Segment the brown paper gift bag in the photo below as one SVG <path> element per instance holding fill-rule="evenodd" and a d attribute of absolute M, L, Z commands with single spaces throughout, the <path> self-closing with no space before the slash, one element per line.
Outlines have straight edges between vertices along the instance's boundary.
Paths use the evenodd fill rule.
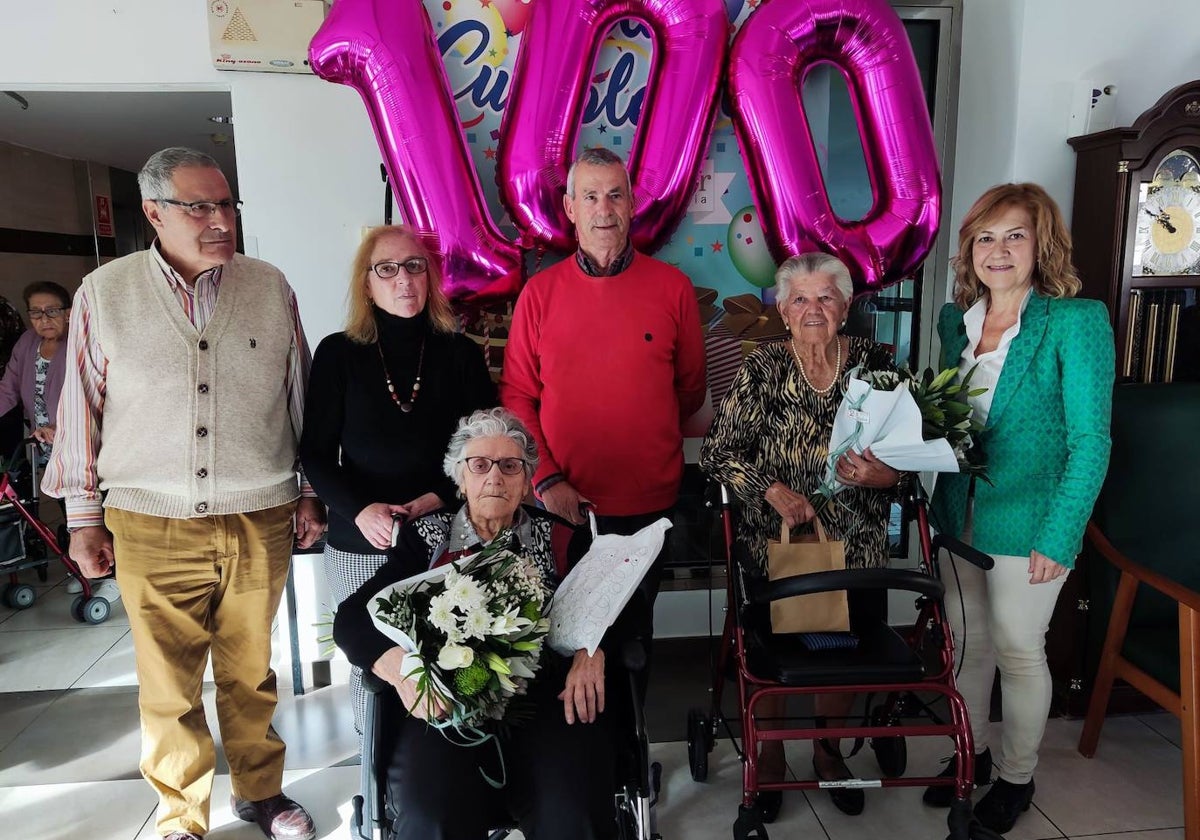
<path fill-rule="evenodd" d="M 844 543 L 839 540 L 829 540 L 819 519 L 813 518 L 814 532 L 792 541 L 787 526 L 782 524 L 780 541 L 769 540 L 767 545 L 768 577 L 772 581 L 797 575 L 823 571 L 840 570 L 845 568 Z M 772 630 L 776 633 L 797 633 L 850 631 L 847 595 L 845 589 L 788 598 L 771 602 L 770 607 Z"/>

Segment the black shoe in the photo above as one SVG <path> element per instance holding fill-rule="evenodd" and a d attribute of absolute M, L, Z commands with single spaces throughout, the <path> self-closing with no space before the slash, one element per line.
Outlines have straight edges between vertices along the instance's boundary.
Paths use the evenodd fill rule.
<path fill-rule="evenodd" d="M 831 781 L 854 778 L 838 751 L 832 750 L 824 739 L 814 741 L 813 769 L 817 779 L 823 781 Z M 861 814 L 865 806 L 865 795 L 862 789 L 856 788 L 829 788 L 829 793 L 834 804 L 839 810 L 848 815 L 855 816 Z M 837 755 L 839 767 L 835 775 L 826 777 L 820 773 L 815 752 L 819 749 L 829 756 Z"/>
<path fill-rule="evenodd" d="M 923 795 L 923 802 L 927 805 L 940 808 L 949 807 L 955 796 L 955 785 L 938 785 L 927 787 Z M 976 754 L 974 766 L 974 787 L 978 788 L 990 783 L 992 770 L 992 759 L 990 749 L 986 749 L 981 753 Z M 939 774 L 939 778 L 954 778 L 957 772 L 955 756 L 951 756 L 944 770 Z"/>
<path fill-rule="evenodd" d="M 771 790 L 758 792 L 755 797 L 755 806 L 764 824 L 771 824 L 777 820 L 782 806 L 783 790 Z"/>
<path fill-rule="evenodd" d="M 775 822 L 781 810 L 783 794 L 783 790 L 769 790 L 756 793 L 754 805 L 765 825 Z M 780 746 L 779 753 L 782 766 L 778 772 L 764 773 L 764 766 L 763 757 L 760 753 L 758 780 L 773 782 L 785 780 L 787 772 L 786 758 L 783 753 L 782 742 L 774 742 Z"/>
<path fill-rule="evenodd" d="M 1021 813 L 1027 811 L 1031 805 L 1035 789 L 1033 779 L 1024 784 L 1011 783 L 998 777 L 991 789 L 975 807 L 974 814 L 981 824 L 992 831 L 1002 834 L 1006 833 L 1012 829 Z"/>

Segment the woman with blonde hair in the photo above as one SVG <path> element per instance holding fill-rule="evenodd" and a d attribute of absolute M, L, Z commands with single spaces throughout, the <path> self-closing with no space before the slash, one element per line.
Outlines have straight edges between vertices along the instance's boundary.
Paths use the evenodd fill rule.
<path fill-rule="evenodd" d="M 1109 422 L 1114 371 L 1114 345 L 1106 307 L 1099 301 L 1074 299 L 1081 285 L 1071 264 L 1071 240 L 1056 204 L 1040 185 L 1002 184 L 988 190 L 969 211 L 960 228 L 954 300 L 943 308 L 938 322 L 943 366 L 975 371 L 970 384 L 985 391 L 971 399 L 976 417 L 987 424 L 977 440 L 987 458 L 989 483 L 975 483 L 965 474 L 941 474 L 931 505 L 936 527 L 995 557 L 995 568 L 986 572 L 966 562 L 942 570 L 961 670 L 957 682 L 970 711 L 976 752 L 976 784 L 984 783 L 994 765 L 997 779 L 975 809 L 975 816 L 988 828 L 1005 834 L 1030 805 L 1034 792 L 1033 774 L 1051 700 L 1051 681 L 1045 654 L 1045 637 L 1058 595 L 1081 547 L 1082 534 L 1106 472 L 1110 447 Z M 999 667 L 1004 708 L 1002 737 L 995 753 L 989 748 L 989 704 L 994 672 Z M 930 787 L 925 794 L 926 804 L 948 806 L 951 787 Z"/>
<path fill-rule="evenodd" d="M 442 471 L 442 455 L 459 418 L 498 401 L 481 351 L 468 337 L 456 332 L 456 320 L 441 286 L 440 266 L 413 230 L 402 225 L 372 228 L 360 244 L 352 264 L 345 331 L 325 337 L 314 354 L 299 452 L 308 479 L 329 510 L 329 530 L 325 555 L 326 574 L 334 600 L 340 604 L 384 564 L 395 524 L 417 519 L 454 501 L 457 488 Z M 361 671 L 351 675 L 356 727 L 361 734 L 365 698 L 361 685 Z"/>

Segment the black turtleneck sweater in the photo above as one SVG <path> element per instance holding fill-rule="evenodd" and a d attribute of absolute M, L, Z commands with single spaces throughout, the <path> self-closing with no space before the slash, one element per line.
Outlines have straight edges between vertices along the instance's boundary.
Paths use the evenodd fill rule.
<path fill-rule="evenodd" d="M 304 427 L 299 452 L 305 473 L 321 500 L 330 507 L 328 545 L 346 552 L 373 554 L 381 553 L 365 539 L 353 520 L 370 503 L 404 504 L 427 492 L 434 492 L 447 504 L 453 503 L 456 487 L 445 475 L 442 462 L 449 439 L 460 417 L 497 404 L 497 396 L 480 348 L 465 335 L 433 333 L 424 313 L 409 319 L 374 310 L 388 372 L 401 401 L 408 401 L 416 374 L 421 342 L 425 341 L 420 391 L 411 413 L 404 413 L 390 398 L 377 346 L 353 343 L 341 332 L 323 338 L 314 355 L 306 400 Z"/>

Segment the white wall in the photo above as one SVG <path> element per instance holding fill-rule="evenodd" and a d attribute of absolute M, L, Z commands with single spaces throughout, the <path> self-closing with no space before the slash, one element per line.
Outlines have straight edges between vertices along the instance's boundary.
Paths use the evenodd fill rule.
<path fill-rule="evenodd" d="M 220 72 L 211 67 L 205 3 L 197 0 L 111 0 L 100 4 L 76 0 L 0 1 L 0 89 L 93 89 L 230 90 L 232 101 L 241 196 L 246 202 L 244 221 L 248 250 L 284 269 L 298 294 L 302 316 L 311 343 L 339 328 L 342 318 L 347 266 L 363 225 L 380 223 L 383 193 L 378 168 L 380 155 L 357 93 L 348 87 L 330 84 L 311 76 Z"/>
<path fill-rule="evenodd" d="M 987 185 L 1005 180 L 1030 180 L 1043 184 L 1070 217 L 1075 167 L 1075 153 L 1067 144 L 1074 83 L 1084 80 L 1117 85 L 1115 126 L 1128 125 L 1172 87 L 1200 77 L 1200 3 L 1192 0 L 1022 0 L 965 0 L 959 123 L 953 219 L 958 220 Z"/>

